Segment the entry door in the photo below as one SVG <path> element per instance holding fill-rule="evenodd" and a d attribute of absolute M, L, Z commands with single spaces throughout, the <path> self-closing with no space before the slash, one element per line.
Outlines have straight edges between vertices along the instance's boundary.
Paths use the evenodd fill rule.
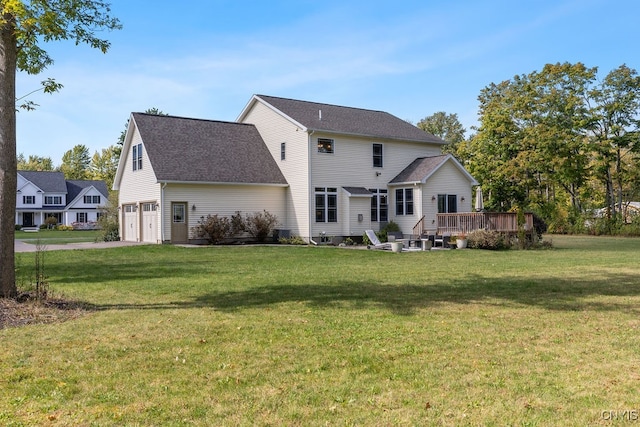
<path fill-rule="evenodd" d="M 23 215 L 23 227 L 33 227 L 34 225 L 34 214 L 31 212 L 25 212 L 21 215 Z"/>
<path fill-rule="evenodd" d="M 171 243 L 187 243 L 188 239 L 187 210 L 187 203 L 183 202 L 172 202 L 172 215 L 171 238 Z"/>

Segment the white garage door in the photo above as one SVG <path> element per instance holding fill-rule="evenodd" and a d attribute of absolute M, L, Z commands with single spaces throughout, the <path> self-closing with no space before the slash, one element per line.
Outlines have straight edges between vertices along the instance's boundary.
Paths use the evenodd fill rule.
<path fill-rule="evenodd" d="M 123 208 L 124 212 L 123 225 L 123 234 L 122 239 L 125 241 L 137 241 L 137 210 L 135 205 L 124 205 Z"/>
<path fill-rule="evenodd" d="M 143 242 L 157 243 L 157 207 L 156 203 L 144 203 L 143 206 L 141 237 Z"/>

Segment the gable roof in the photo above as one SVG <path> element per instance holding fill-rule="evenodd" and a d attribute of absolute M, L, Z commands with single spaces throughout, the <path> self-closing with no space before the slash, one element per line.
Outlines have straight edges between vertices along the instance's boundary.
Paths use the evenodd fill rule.
<path fill-rule="evenodd" d="M 105 182 L 100 180 L 68 180 L 66 183 L 69 205 L 79 196 L 85 192 L 92 187 L 94 188 L 104 196 L 108 198 L 108 190 Z"/>
<path fill-rule="evenodd" d="M 478 183 L 455 158 L 450 154 L 443 155 L 417 158 L 408 166 L 389 182 L 389 184 L 424 183 L 447 162 L 451 161 L 470 182 L 474 185 L 478 185 Z"/>
<path fill-rule="evenodd" d="M 67 190 L 66 181 L 62 172 L 48 171 L 30 171 L 18 170 L 18 174 L 28 181 L 32 183 L 45 193 L 59 193 L 66 194 Z"/>
<path fill-rule="evenodd" d="M 243 183 L 287 185 L 287 182 L 254 125 L 238 123 L 139 113 L 132 113 L 132 120 L 140 133 L 146 153 L 159 182 Z"/>
<path fill-rule="evenodd" d="M 382 111 L 371 110 L 289 99 L 263 95 L 254 95 L 238 118 L 240 122 L 255 102 L 260 102 L 275 110 L 292 122 L 307 131 L 318 131 L 349 135 L 411 141 L 438 144 L 447 144 L 443 140 L 410 124 L 404 120 Z"/>

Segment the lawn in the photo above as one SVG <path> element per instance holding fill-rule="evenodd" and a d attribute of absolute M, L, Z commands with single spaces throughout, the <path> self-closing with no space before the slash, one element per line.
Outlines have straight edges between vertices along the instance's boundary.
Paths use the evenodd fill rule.
<path fill-rule="evenodd" d="M 40 244 L 44 245 L 51 244 L 62 244 L 88 242 L 94 242 L 100 233 L 100 230 L 83 230 L 63 231 L 42 229 L 36 232 L 15 231 L 15 239 L 31 244 Z"/>
<path fill-rule="evenodd" d="M 86 302 L 91 312 L 63 323 L 0 329 L 0 425 L 232 425 L 318 425 L 446 425 L 595 425 L 638 420 L 640 408 L 640 239 L 554 236 L 554 250 L 499 252 L 460 250 L 407 253 L 289 246 L 202 247 L 142 246 L 112 249 L 46 252 L 45 269 L 52 289 L 65 297 Z M 33 260 L 34 253 L 17 254 L 22 274 Z"/>

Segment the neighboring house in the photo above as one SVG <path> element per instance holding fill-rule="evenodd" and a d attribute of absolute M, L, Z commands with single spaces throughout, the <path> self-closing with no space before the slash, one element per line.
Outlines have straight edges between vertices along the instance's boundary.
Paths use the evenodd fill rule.
<path fill-rule="evenodd" d="M 121 213 L 121 237 L 125 240 L 157 242 L 187 242 L 194 238 L 191 231 L 201 218 L 209 214 L 229 216 L 237 212 L 250 213 L 266 210 L 278 217 L 281 229 L 311 241 L 324 241 L 334 236 L 361 237 L 366 229 L 379 229 L 390 220 L 398 223 L 405 234 L 411 234 L 414 226 L 422 219 L 427 228 L 435 228 L 436 214 L 444 212 L 470 212 L 472 207 L 472 186 L 478 183 L 451 155 L 441 155 L 444 141 L 386 112 L 353 108 L 259 95 L 254 95 L 234 123 L 132 113 L 114 185 L 119 192 Z"/>
<path fill-rule="evenodd" d="M 58 224 L 65 225 L 73 225 L 77 228 L 92 228 L 99 217 L 102 209 L 108 202 L 108 190 L 105 182 L 97 180 L 65 180 L 63 172 L 41 171 L 19 171 L 17 175 L 16 223 L 24 228 L 38 227 L 44 223 L 48 217 L 55 217 Z"/>

